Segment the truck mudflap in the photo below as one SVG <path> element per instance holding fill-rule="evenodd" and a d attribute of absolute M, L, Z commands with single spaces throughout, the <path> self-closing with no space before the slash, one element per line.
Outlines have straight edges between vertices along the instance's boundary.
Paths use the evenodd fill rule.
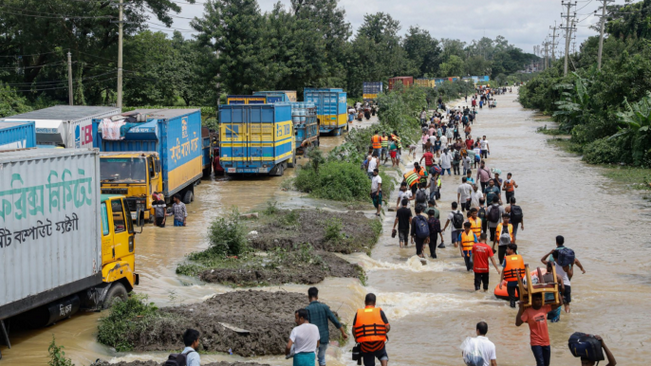
<path fill-rule="evenodd" d="M 126 279 L 131 287 L 132 288 L 136 285 L 136 281 L 139 281 L 139 276 L 136 275 L 131 267 L 128 262 L 124 261 L 119 261 L 106 265 L 102 270 L 103 282 L 112 283 L 122 279 Z"/>

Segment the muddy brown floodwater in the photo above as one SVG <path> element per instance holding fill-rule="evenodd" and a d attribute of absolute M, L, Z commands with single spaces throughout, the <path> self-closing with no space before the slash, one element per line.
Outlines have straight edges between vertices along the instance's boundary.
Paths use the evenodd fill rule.
<path fill-rule="evenodd" d="M 572 314 L 561 314 L 561 321 L 550 325 L 553 365 L 579 364 L 568 352 L 567 339 L 575 331 L 602 334 L 621 365 L 644 365 L 650 356 L 651 335 L 647 309 L 651 299 L 651 265 L 647 259 L 651 256 L 651 209 L 637 191 L 631 191 L 601 176 L 599 168 L 583 164 L 579 158 L 554 148 L 546 142 L 546 136 L 535 132 L 536 128 L 549 123 L 534 117 L 534 112 L 522 109 L 516 101 L 516 94 L 497 96 L 498 108 L 481 110 L 473 129 L 473 135 L 487 135 L 492 153 L 487 162 L 488 167 L 512 173 L 519 186 L 515 195 L 524 212 L 526 230 L 518 232 L 518 245 L 526 263 L 535 268 L 543 255 L 553 248 L 555 235 L 564 235 L 568 246 L 574 250 L 586 269 L 586 274 L 576 273 L 572 283 Z M 488 337 L 497 345 L 498 364 L 516 366 L 534 364 L 529 345 L 529 331 L 526 325 L 514 327 L 515 311 L 491 293 L 499 278 L 492 270 L 489 293 L 473 292 L 473 274 L 467 273 L 457 250 L 450 248 L 450 230 L 445 233 L 447 249 L 438 249 L 439 258 L 423 266 L 414 256 L 415 248 L 400 249 L 390 233 L 395 214 L 389 211 L 383 220 L 384 232 L 370 257 L 361 253 L 342 256 L 365 267 L 369 286 L 363 287 L 357 279 L 329 278 L 319 285 L 321 298 L 350 323 L 356 308 L 362 306 L 364 293 L 372 291 L 378 295 L 378 305 L 384 309 L 392 325 L 388 350 L 392 365 L 461 365 L 459 346 L 465 337 L 474 335 L 475 324 L 483 319 L 489 323 Z M 137 290 L 161 306 L 195 303 L 232 289 L 175 275 L 174 270 L 186 253 L 206 248 L 205 228 L 213 218 L 225 214 L 235 204 L 244 212 L 273 198 L 285 207 L 319 206 L 328 208 L 329 203 L 301 198 L 297 193 L 280 191 L 278 178 L 259 178 L 245 181 L 221 178 L 202 184 L 198 189 L 196 202 L 188 206 L 190 216 L 186 228 L 147 228 L 138 239 L 138 265 L 142 283 Z M 43 365 L 52 333 L 76 364 L 87 365 L 99 357 L 109 361 L 162 360 L 167 353 L 118 354 L 94 341 L 99 313 L 73 317 L 50 328 L 12 335 L 14 348 L 5 354 L 5 364 Z M 291 365 L 280 356 L 245 359 L 238 356 L 208 354 L 201 357 L 203 362 L 234 361 L 253 361 L 277 365 Z M 461 178 L 445 176 L 443 182 L 441 209 L 445 218 Z M 328 365 L 351 365 L 350 342 L 347 346 L 329 348 Z M 262 288 L 266 291 L 283 290 L 304 293 L 309 286 L 286 285 Z M 342 137 L 322 139 L 322 146 L 328 150 L 342 141 Z M 411 166 L 411 161 L 404 160 L 403 171 Z"/>

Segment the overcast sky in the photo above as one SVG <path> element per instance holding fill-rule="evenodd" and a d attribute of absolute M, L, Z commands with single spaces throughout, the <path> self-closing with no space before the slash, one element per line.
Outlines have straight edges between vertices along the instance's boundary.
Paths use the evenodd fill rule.
<path fill-rule="evenodd" d="M 355 31 L 361 24 L 366 13 L 385 12 L 401 22 L 403 35 L 411 25 L 425 28 L 436 38 L 453 38 L 468 42 L 485 36 L 493 39 L 499 35 L 503 36 L 511 43 L 527 52 L 533 52 L 533 46 L 541 44 L 551 32 L 550 26 L 561 23 L 561 12 L 567 9 L 561 6 L 561 0 L 377 0 L 339 0 L 340 7 L 345 8 L 347 21 L 351 23 Z M 597 0 L 577 1 L 576 9 L 578 24 L 576 36 L 576 48 L 588 37 L 597 33 L 590 26 L 598 23 L 598 18 L 590 15 L 603 3 Z M 184 9 L 179 16 L 189 18 L 203 15 L 203 5 L 180 5 Z M 263 12 L 270 11 L 277 0 L 257 0 Z M 190 20 L 176 18 L 173 27 L 186 30 L 191 28 L 189 24 Z M 565 42 L 561 39 L 557 49 L 562 50 Z M 290 0 L 279 0 L 289 8 Z M 624 4 L 624 0 L 616 0 L 615 4 Z M 194 32 L 184 31 L 187 38 Z M 161 30 L 158 26 L 151 30 Z"/>

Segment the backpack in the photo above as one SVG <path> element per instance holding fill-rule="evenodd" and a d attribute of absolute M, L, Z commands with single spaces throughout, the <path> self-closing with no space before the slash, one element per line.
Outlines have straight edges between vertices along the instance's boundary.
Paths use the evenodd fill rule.
<path fill-rule="evenodd" d="M 512 205 L 511 204 L 511 209 L 510 216 L 511 220 L 515 225 L 515 223 L 519 223 L 523 220 L 523 215 L 522 210 L 520 206 Z"/>
<path fill-rule="evenodd" d="M 461 159 L 459 151 L 456 151 L 456 149 L 453 156 L 453 160 L 456 162 L 459 162 Z"/>
<path fill-rule="evenodd" d="M 416 215 L 412 221 L 413 225 L 414 223 L 416 237 L 420 239 L 424 239 L 430 237 L 428 221 L 419 215 Z"/>
<path fill-rule="evenodd" d="M 420 188 L 416 193 L 415 199 L 417 204 L 420 203 L 426 203 L 427 201 L 427 195 L 424 189 Z"/>
<path fill-rule="evenodd" d="M 491 222 L 495 223 L 499 222 L 500 217 L 500 213 L 499 206 L 492 205 L 490 210 L 488 213 L 488 220 Z"/>
<path fill-rule="evenodd" d="M 604 356 L 601 342 L 592 335 L 585 334 L 578 332 L 574 332 L 568 340 L 568 345 L 571 352 L 574 356 L 584 358 L 590 361 L 599 361 L 604 360 Z"/>
<path fill-rule="evenodd" d="M 482 222 L 484 222 L 486 218 L 486 209 L 483 207 L 482 207 L 478 209 L 478 218 L 482 219 Z"/>
<path fill-rule="evenodd" d="M 453 212 L 453 218 L 452 223 L 455 229 L 461 229 L 463 226 L 464 221 L 464 217 L 462 213 L 459 211 L 455 211 L 457 212 Z"/>
<path fill-rule="evenodd" d="M 557 249 L 558 255 L 557 263 L 562 267 L 573 264 L 575 260 L 575 254 L 573 250 L 569 248 L 564 248 L 560 249 Z"/>
<path fill-rule="evenodd" d="M 186 366 L 187 364 L 187 355 L 196 351 L 191 351 L 186 353 L 170 354 L 167 361 L 164 364 L 164 366 Z"/>
<path fill-rule="evenodd" d="M 440 174 L 441 174 L 442 170 L 441 166 L 435 165 L 430 168 L 430 175 L 435 176 L 433 175 Z"/>

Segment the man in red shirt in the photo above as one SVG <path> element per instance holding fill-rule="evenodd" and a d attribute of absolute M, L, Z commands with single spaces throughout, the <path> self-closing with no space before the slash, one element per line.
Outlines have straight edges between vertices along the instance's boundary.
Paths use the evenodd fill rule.
<path fill-rule="evenodd" d="M 519 327 L 526 322 L 530 328 L 530 342 L 532 351 L 536 361 L 536 366 L 550 366 L 550 357 L 551 351 L 547 320 L 547 313 L 560 307 L 562 304 L 549 305 L 551 304 L 544 305 L 542 293 L 535 293 L 532 297 L 532 306 L 525 308 L 521 300 L 519 303 L 519 310 L 516 316 L 515 325 Z"/>
<path fill-rule="evenodd" d="M 468 135 L 465 141 L 467 151 L 468 150 L 472 150 L 473 148 L 473 146 L 474 140 L 473 140 L 471 135 Z"/>
<path fill-rule="evenodd" d="M 488 291 L 489 273 L 489 257 L 499 276 L 500 270 L 494 258 L 494 254 L 490 246 L 486 244 L 487 235 L 483 232 L 480 236 L 480 241 L 474 244 L 472 250 L 472 258 L 473 266 L 475 291 L 479 290 L 482 283 L 484 292 Z"/>
<path fill-rule="evenodd" d="M 425 161 L 426 171 L 429 172 L 431 168 L 434 164 L 434 156 L 430 149 L 427 149 L 420 160 L 420 164 L 422 164 L 423 158 Z"/>

